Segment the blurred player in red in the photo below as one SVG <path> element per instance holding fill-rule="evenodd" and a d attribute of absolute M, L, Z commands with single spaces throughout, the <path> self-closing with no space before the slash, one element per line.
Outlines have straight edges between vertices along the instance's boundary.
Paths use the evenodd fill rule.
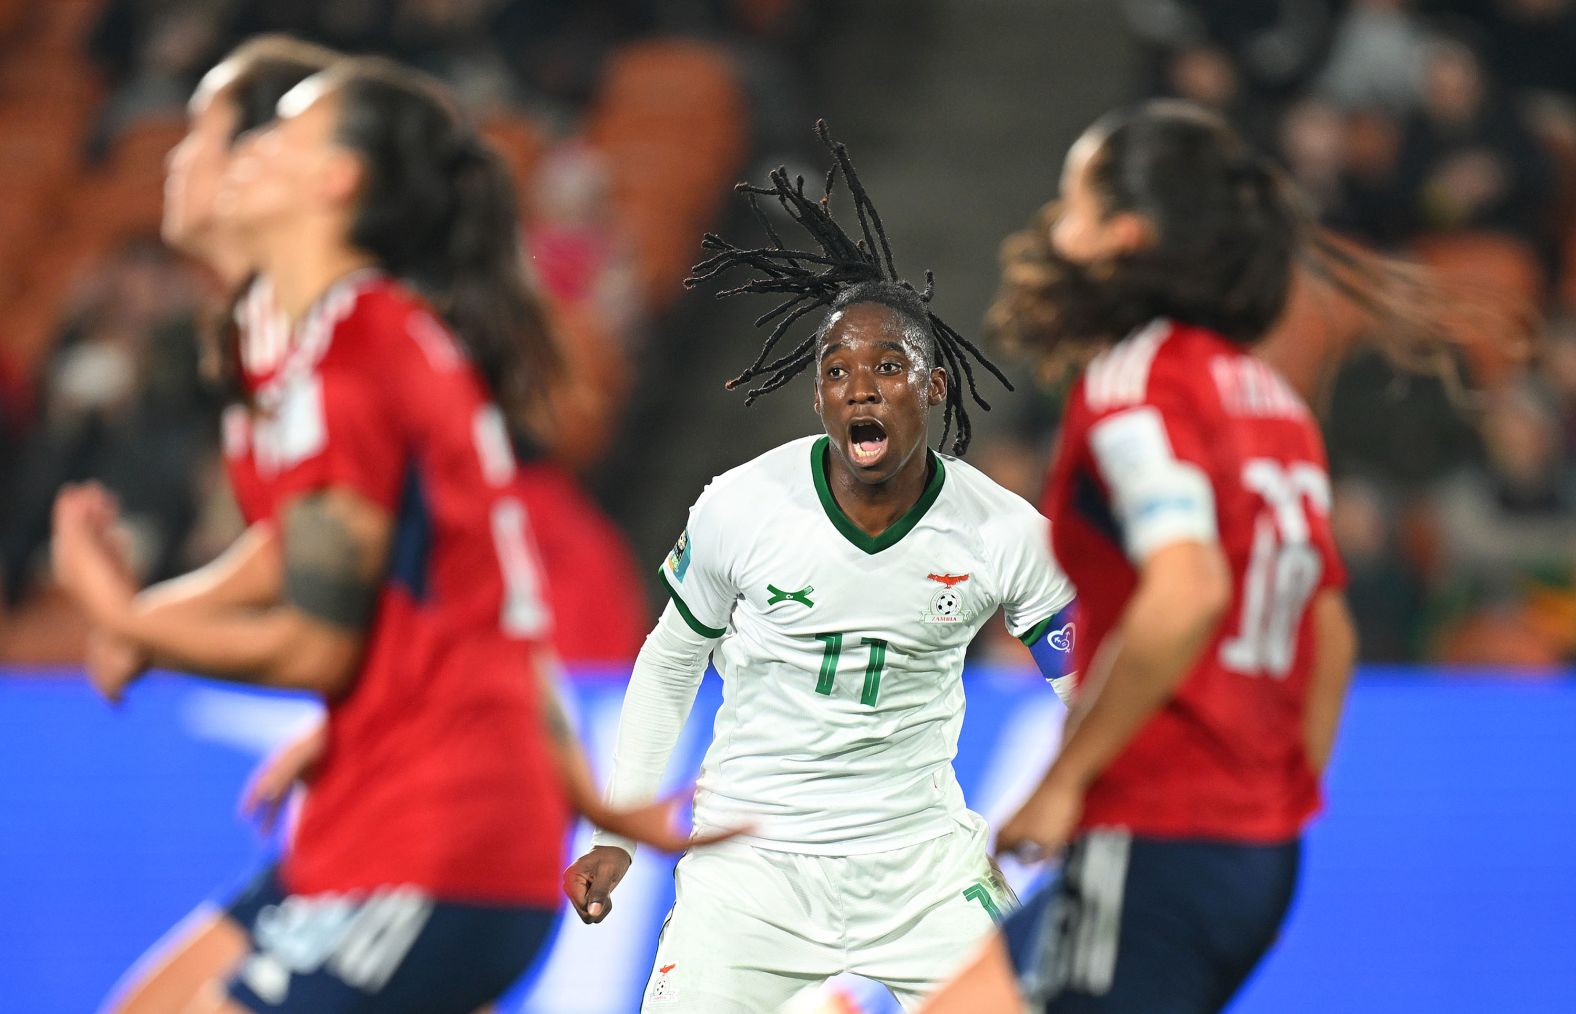
<path fill-rule="evenodd" d="M 315 691 L 328 699 L 329 717 L 300 823 L 282 864 L 208 926 L 204 946 L 180 954 L 211 972 L 193 996 L 131 997 L 126 1009 L 205 1011 L 471 1011 L 504 991 L 542 952 L 555 917 L 568 801 L 601 823 L 632 826 L 671 849 L 686 842 L 661 826 L 661 808 L 616 815 L 598 804 L 577 745 L 543 680 L 542 652 L 551 628 L 511 431 L 555 366 L 551 345 L 521 275 L 508 173 L 433 85 L 390 64 L 350 60 L 309 78 L 280 100 L 281 123 L 244 136 L 214 200 L 237 241 L 238 261 L 264 277 L 290 327 L 269 370 L 248 370 L 251 409 L 227 441 L 244 441 L 250 469 L 233 469 L 252 528 L 206 570 L 137 596 L 110 543 L 115 507 L 98 487 L 68 488 L 56 502 L 56 572 L 100 630 L 89 676 L 113 700 L 150 662 L 244 683 Z M 207 99 L 229 102 L 243 118 L 247 100 L 217 88 Z M 212 128 L 225 145 L 240 131 Z"/>
<path fill-rule="evenodd" d="M 1320 806 L 1319 777 L 1328 761 L 1356 650 L 1328 516 L 1331 495 L 1320 431 L 1303 401 L 1251 351 L 1281 315 L 1295 261 L 1388 320 L 1399 341 L 1425 313 L 1426 280 L 1389 261 L 1356 255 L 1317 231 L 1283 177 L 1217 117 L 1189 104 L 1159 102 L 1101 119 L 1070 149 L 1057 204 L 1004 248 L 1004 286 L 991 315 L 996 330 L 1045 356 L 1074 358 L 1099 349 L 1070 392 L 1042 511 L 1057 519 L 1052 544 L 1081 601 L 1074 669 L 1086 675 L 1074 699 L 1061 751 L 1035 792 L 999 832 L 998 848 L 1039 859 L 1066 850 L 1062 876 L 1014 916 L 973 967 L 926 1011 L 1020 1010 L 1021 995 L 1043 1012 L 1202 1012 L 1222 1009 L 1274 941 L 1294 893 L 1304 826 Z"/>

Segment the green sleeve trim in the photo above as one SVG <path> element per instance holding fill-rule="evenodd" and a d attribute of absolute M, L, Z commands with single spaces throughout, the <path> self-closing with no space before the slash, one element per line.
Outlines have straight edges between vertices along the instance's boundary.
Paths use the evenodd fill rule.
<path fill-rule="evenodd" d="M 1032 627 L 1019 638 L 1025 646 L 1031 647 L 1045 635 L 1057 614 L 1053 613 Z"/>
<path fill-rule="evenodd" d="M 670 581 L 664 567 L 659 573 L 669 596 L 688 626 L 696 633 L 707 638 L 721 638 L 726 632 L 726 628 L 713 628 L 699 621 L 683 600 Z"/>

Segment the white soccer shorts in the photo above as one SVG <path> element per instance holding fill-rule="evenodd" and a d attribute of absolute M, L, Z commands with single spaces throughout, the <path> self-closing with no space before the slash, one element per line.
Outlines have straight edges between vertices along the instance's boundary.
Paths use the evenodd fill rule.
<path fill-rule="evenodd" d="M 970 813 L 967 822 L 940 838 L 896 850 L 853 856 L 817 856 L 771 850 L 734 841 L 685 854 L 675 869 L 676 902 L 662 930 L 642 1006 L 644 1014 L 771 1014 L 804 988 L 846 971 L 884 984 L 906 1008 L 912 1008 L 969 960 L 1012 902 L 1010 894 L 989 862 L 984 821 Z"/>

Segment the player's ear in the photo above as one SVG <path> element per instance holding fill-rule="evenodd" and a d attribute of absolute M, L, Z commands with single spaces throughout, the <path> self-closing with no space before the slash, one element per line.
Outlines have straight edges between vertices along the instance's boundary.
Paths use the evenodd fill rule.
<path fill-rule="evenodd" d="M 822 413 L 823 407 L 823 402 L 821 388 L 821 382 L 819 373 L 816 374 L 812 387 L 813 391 L 813 406 L 815 414 L 818 416 Z"/>
<path fill-rule="evenodd" d="M 1111 256 L 1126 256 L 1154 246 L 1156 241 L 1155 229 L 1149 219 L 1139 213 L 1130 211 L 1113 214 L 1104 224 Z"/>
<path fill-rule="evenodd" d="M 947 392 L 948 378 L 945 370 L 940 367 L 936 367 L 931 370 L 928 383 L 927 402 L 930 406 L 942 405 L 945 401 Z"/>
<path fill-rule="evenodd" d="M 334 149 L 325 158 L 319 181 L 320 189 L 330 201 L 337 204 L 353 202 L 363 185 L 366 170 L 360 159 L 349 151 Z"/>

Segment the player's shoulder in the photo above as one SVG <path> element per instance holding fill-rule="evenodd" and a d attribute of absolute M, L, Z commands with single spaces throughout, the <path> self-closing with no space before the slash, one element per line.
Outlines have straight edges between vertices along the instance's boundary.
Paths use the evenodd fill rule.
<path fill-rule="evenodd" d="M 1212 331 L 1158 318 L 1092 359 L 1074 391 L 1074 402 L 1082 414 L 1093 419 L 1143 405 L 1185 407 L 1190 411 L 1213 414 L 1221 407 L 1215 376 L 1223 362 L 1233 362 L 1243 357 L 1245 351 Z"/>
<path fill-rule="evenodd" d="M 715 513 L 737 512 L 759 514 L 791 500 L 790 494 L 811 487 L 813 454 L 820 437 L 806 436 L 778 446 L 715 476 L 703 491 L 696 504 L 697 509 L 704 507 Z"/>
<path fill-rule="evenodd" d="M 421 296 L 398 281 L 380 273 L 371 271 L 344 280 L 322 300 L 318 311 L 333 323 L 325 360 L 336 362 L 377 362 L 381 371 L 403 367 L 446 372 L 462 368 L 468 361 L 453 334 Z"/>
<path fill-rule="evenodd" d="M 945 512 L 953 514 L 986 537 L 1015 538 L 1027 530 L 1038 532 L 1047 522 L 1036 506 L 1023 497 L 1002 485 L 963 459 L 948 455 L 937 454 L 946 472 L 944 490 L 938 504 Z"/>

